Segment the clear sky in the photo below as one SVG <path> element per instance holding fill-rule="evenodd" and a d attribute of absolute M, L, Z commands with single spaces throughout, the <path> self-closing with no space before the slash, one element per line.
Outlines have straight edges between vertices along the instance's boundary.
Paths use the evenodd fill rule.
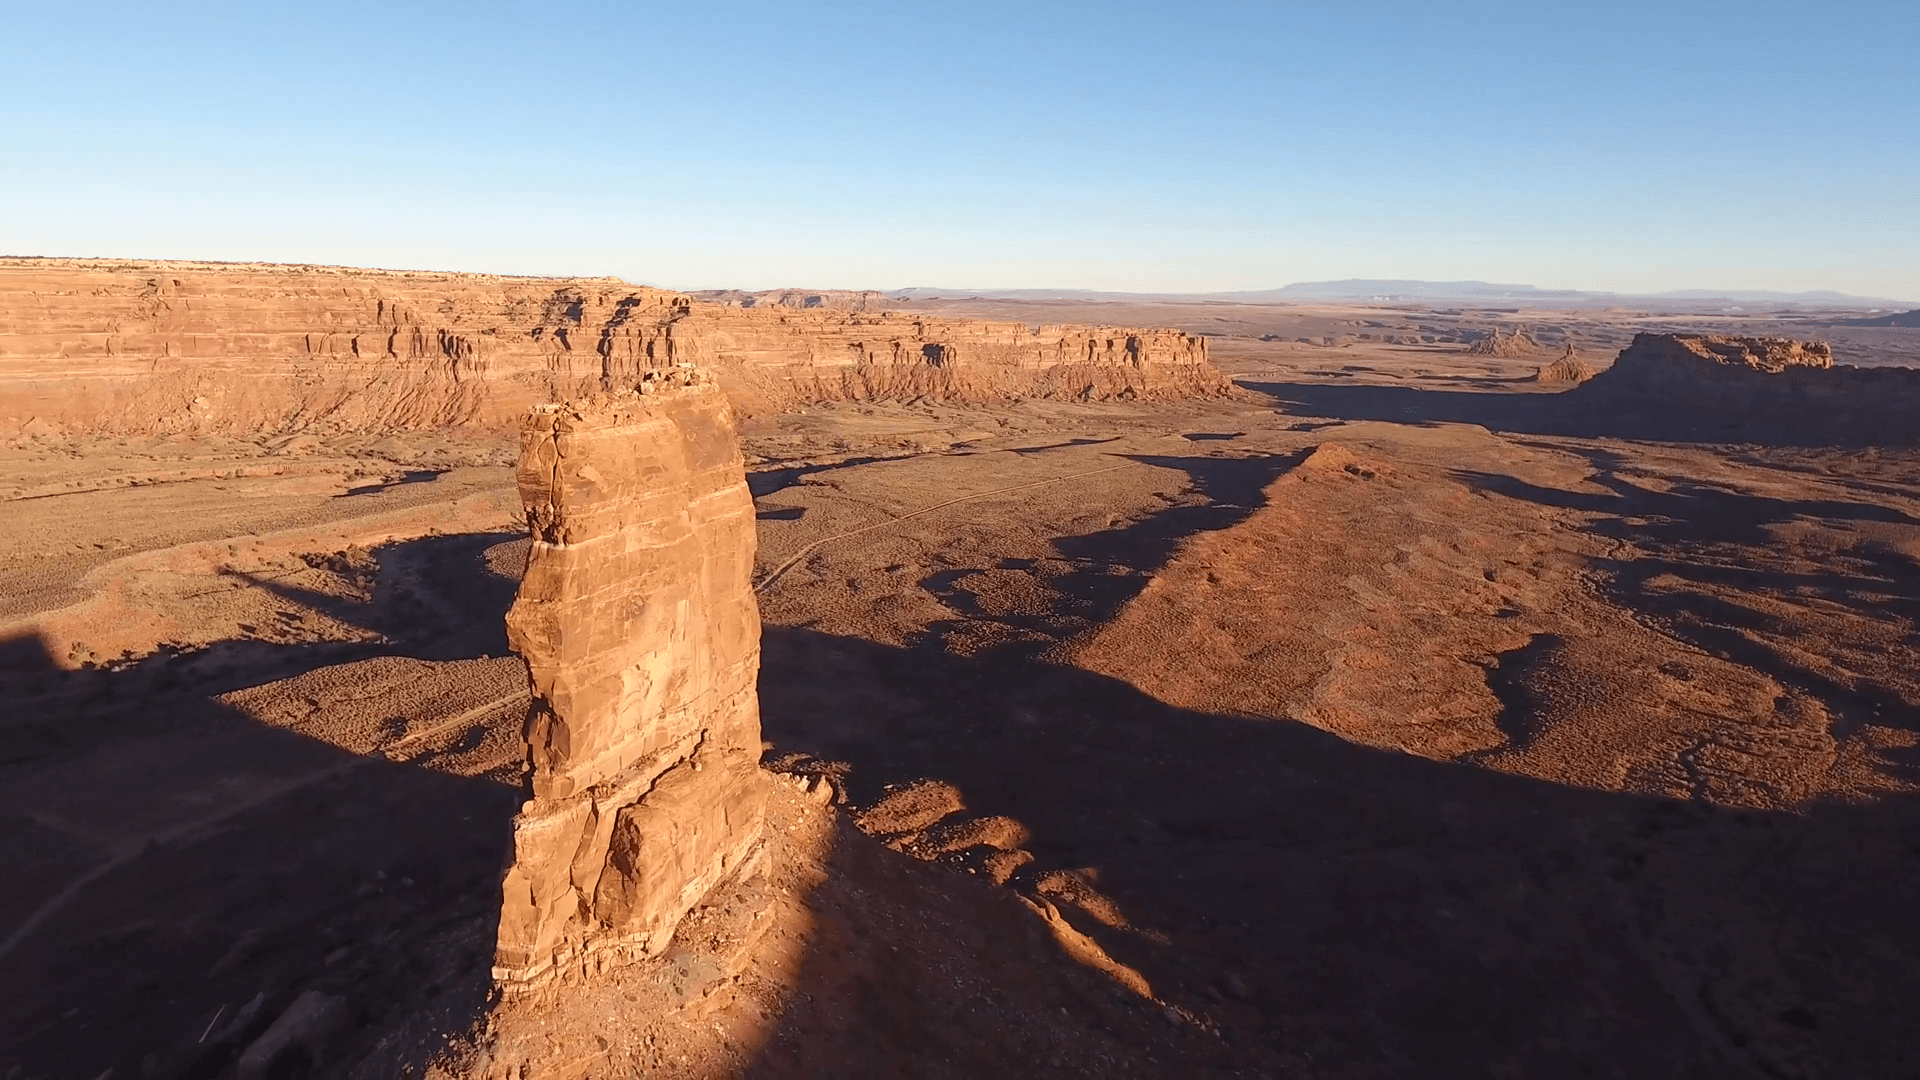
<path fill-rule="evenodd" d="M 4 0 L 0 19 L 0 253 L 266 260 L 521 273 L 602 273 L 673 287 L 1073 287 L 1159 291 L 1253 289 L 1343 276 L 1473 279 L 1636 291 L 1699 287 L 1818 289 L 1920 300 L 1920 2 L 1738 0 L 1038 3 L 711 3 L 270 2 L 117 4 Z"/>

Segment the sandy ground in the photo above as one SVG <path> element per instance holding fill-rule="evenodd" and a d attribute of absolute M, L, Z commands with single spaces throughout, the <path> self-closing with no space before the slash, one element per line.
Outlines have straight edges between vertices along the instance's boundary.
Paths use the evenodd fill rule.
<path fill-rule="evenodd" d="M 500 1001 L 486 977 L 508 821 L 518 803 L 523 674 L 500 629 L 520 566 L 508 448 L 450 440 L 29 444 L 0 455 L 0 643 L 7 714 L 0 732 L 0 857 L 12 883 L 0 904 L 0 1077 L 222 1076 L 243 1043 L 306 988 L 346 997 L 356 1024 L 326 1075 L 739 1076 L 1911 1077 L 1920 1067 L 1909 1025 L 1920 998 L 1916 712 L 1920 699 L 1920 449 L 1801 445 L 1793 432 L 1727 437 L 1701 418 L 1585 416 L 1529 375 L 1541 359 L 1464 356 L 1455 342 L 1296 339 L 1421 331 L 1340 326 L 1351 310 L 1228 328 L 1213 352 L 1248 390 L 1240 401 L 1168 407 L 830 405 L 744 431 L 761 520 L 762 696 L 774 825 L 763 856 L 691 918 L 665 957 Z M 1575 343 L 1601 342 L 1600 317 L 1581 315 Z"/>

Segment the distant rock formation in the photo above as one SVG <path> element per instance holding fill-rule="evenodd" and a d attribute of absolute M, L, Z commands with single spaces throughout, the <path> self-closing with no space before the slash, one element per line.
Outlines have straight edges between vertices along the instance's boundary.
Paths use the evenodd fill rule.
<path fill-rule="evenodd" d="M 1073 326 L 1043 326 L 890 312 L 873 314 L 762 309 L 732 310 L 696 305 L 665 328 L 672 356 L 714 371 L 738 404 L 753 412 L 778 411 L 798 403 L 829 400 L 906 400 L 919 397 L 972 401 L 1005 401 L 1022 396 L 1081 401 L 1167 399 L 1226 396 L 1232 386 L 1209 361 L 1205 338 L 1179 331 Z M 604 339 L 605 371 L 616 377 L 656 362 L 659 352 L 647 353 L 644 328 L 635 336 L 623 328 L 610 329 Z"/>
<path fill-rule="evenodd" d="M 1835 365 L 1830 344 L 1789 339 L 1640 333 L 1610 368 L 1577 388 L 1578 401 L 1589 407 L 1635 411 L 1649 416 L 1686 411 L 1696 427 L 1722 430 L 1727 438 L 1770 437 L 1790 430 L 1796 439 L 1819 438 L 1855 443 L 1905 443 L 1920 440 L 1920 369 L 1889 367 L 1867 368 Z"/>
<path fill-rule="evenodd" d="M 1832 349 L 1828 343 L 1770 338 L 1639 333 L 1606 374 L 1605 389 L 1646 393 L 1675 393 L 1685 396 L 1720 395 L 1737 386 L 1768 392 L 1785 390 L 1786 382 L 1755 381 L 1750 377 L 1832 369 Z"/>
<path fill-rule="evenodd" d="M 693 291 L 688 294 L 694 300 L 723 307 L 770 307 L 800 310 L 822 309 L 864 312 L 883 310 L 888 305 L 889 296 L 876 290 L 822 290 L 779 289 L 754 292 L 736 290 L 707 290 Z"/>
<path fill-rule="evenodd" d="M 1177 331 L 1090 327 L 1044 327 L 811 304 L 824 294 L 756 294 L 752 306 L 728 306 L 608 279 L 525 278 L 292 266 L 0 258 L 0 440 L 36 434 L 246 434 L 459 428 L 510 431 L 530 406 L 626 386 L 638 372 L 695 361 L 717 380 L 743 414 L 769 414 L 818 400 L 932 397 L 977 401 L 1033 396 L 1081 400 L 1226 396 L 1233 388 L 1208 359 L 1205 339 Z"/>
<path fill-rule="evenodd" d="M 1846 320 L 1841 325 L 1865 327 L 1910 328 L 1920 328 L 1920 309 L 1873 318 Z"/>
<path fill-rule="evenodd" d="M 1595 376 L 1593 370 L 1579 359 L 1573 344 L 1569 341 L 1560 357 L 1551 363 L 1536 369 L 1533 382 L 1554 383 L 1577 385 Z"/>
<path fill-rule="evenodd" d="M 1515 329 L 1510 335 L 1503 335 L 1496 329 L 1487 337 L 1471 343 L 1465 351 L 1470 355 L 1509 358 L 1531 357 L 1539 352 L 1539 346 L 1522 329 Z"/>
<path fill-rule="evenodd" d="M 523 431 L 519 481 L 533 543 L 519 595 L 507 618 L 510 644 L 529 664 L 534 704 L 526 733 L 533 794 L 515 822 L 515 861 L 505 880 L 494 975 L 508 986 L 538 981 L 559 966 L 656 953 L 665 947 L 681 917 L 719 881 L 738 870 L 760 841 L 765 802 L 757 695 L 760 625 L 750 579 L 755 549 L 755 516 L 728 402 L 714 382 L 685 367 L 645 373 L 630 390 L 533 410 Z"/>

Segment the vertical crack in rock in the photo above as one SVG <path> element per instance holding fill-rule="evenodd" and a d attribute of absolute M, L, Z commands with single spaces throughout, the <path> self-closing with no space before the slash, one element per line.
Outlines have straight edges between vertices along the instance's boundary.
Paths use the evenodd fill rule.
<path fill-rule="evenodd" d="M 533 793 L 515 822 L 515 860 L 505 879 L 494 976 L 506 986 L 529 984 L 594 955 L 632 957 L 662 951 L 683 914 L 757 849 L 764 817 L 757 696 L 760 624 L 751 585 L 756 523 L 729 404 L 721 389 L 698 372 L 685 368 L 647 373 L 637 390 L 534 408 L 523 427 L 519 485 L 533 544 L 524 580 L 507 620 L 510 643 L 528 663 L 534 699 L 526 733 Z"/>

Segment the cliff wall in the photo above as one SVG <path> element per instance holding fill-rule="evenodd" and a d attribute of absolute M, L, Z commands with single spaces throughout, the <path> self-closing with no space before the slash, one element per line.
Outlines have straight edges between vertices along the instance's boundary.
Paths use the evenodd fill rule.
<path fill-rule="evenodd" d="M 26 435 L 319 432 L 462 428 L 511 431 L 531 405 L 632 385 L 640 372 L 696 362 L 712 374 L 744 414 L 764 414 L 819 400 L 930 397 L 984 401 L 1029 396 L 1095 400 L 1223 396 L 1231 386 L 1208 359 L 1204 339 L 1178 331 L 1001 323 L 894 312 L 766 304 L 731 306 L 608 279 L 521 278 L 256 264 L 0 259 L 0 440 Z"/>

